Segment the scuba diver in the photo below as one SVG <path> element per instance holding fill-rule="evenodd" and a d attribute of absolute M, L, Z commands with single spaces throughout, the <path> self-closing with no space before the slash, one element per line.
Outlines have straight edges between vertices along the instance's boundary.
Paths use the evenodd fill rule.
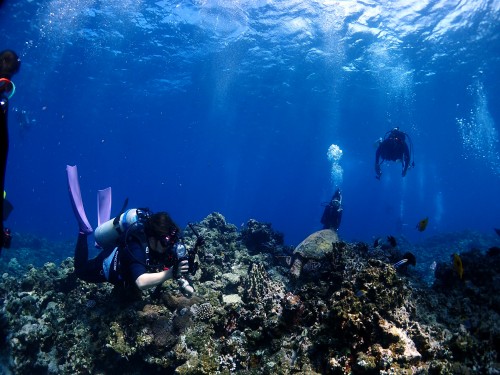
<path fill-rule="evenodd" d="M 341 222 L 343 209 L 342 206 L 342 197 L 341 192 L 339 187 L 334 194 L 331 200 L 325 207 L 323 214 L 321 218 L 321 222 L 323 225 L 323 229 L 331 229 L 337 231 L 339 227 Z"/>
<path fill-rule="evenodd" d="M 376 178 L 379 180 L 382 174 L 380 165 L 386 160 L 393 161 L 401 160 L 402 164 L 402 176 L 404 177 L 410 165 L 410 150 L 406 141 L 407 136 L 410 143 L 411 153 L 413 155 L 411 138 L 405 133 L 399 130 L 399 126 L 387 132 L 383 140 L 379 138 L 376 154 L 375 166 Z M 412 162 L 410 166 L 414 167 L 414 162 Z"/>
<path fill-rule="evenodd" d="M 67 166 L 67 172 L 71 203 L 79 225 L 79 233 L 75 251 L 74 265 L 76 276 L 85 281 L 94 283 L 109 282 L 116 286 L 122 287 L 128 290 L 131 287 L 139 290 L 143 290 L 159 286 L 168 279 L 177 279 L 181 290 L 188 295 L 192 294 L 194 290 L 183 276 L 196 271 L 196 265 L 194 261 L 195 252 L 198 247 L 203 245 L 203 241 L 192 227 L 197 239 L 193 251 L 189 253 L 181 237 L 180 229 L 166 212 L 153 213 L 146 209 L 132 209 L 124 210 L 114 219 L 108 220 L 111 209 L 111 187 L 98 192 L 98 203 L 99 225 L 94 232 L 86 216 L 82 201 L 78 179 L 78 174 L 76 166 Z M 89 260 L 87 238 L 93 231 L 96 243 L 102 250 L 95 258 Z"/>
<path fill-rule="evenodd" d="M 5 50 L 0 53 L 0 192 L 4 192 L 5 182 L 5 175 L 8 153 L 9 144 L 8 131 L 8 102 L 15 92 L 15 86 L 11 79 L 12 76 L 19 71 L 21 63 L 19 58 L 15 52 L 11 50 Z M 0 232 L 0 252 L 3 247 L 8 248 L 10 245 L 10 230 L 4 228 L 3 223 L 7 216 L 5 208 L 6 203 L 4 195 L 0 199 L 0 211 L 2 214 L 2 218 Z"/>

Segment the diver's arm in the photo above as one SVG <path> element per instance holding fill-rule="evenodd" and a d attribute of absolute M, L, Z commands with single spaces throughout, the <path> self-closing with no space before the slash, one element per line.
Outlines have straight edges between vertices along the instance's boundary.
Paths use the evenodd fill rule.
<path fill-rule="evenodd" d="M 154 273 L 146 273 L 142 274 L 137 278 L 135 282 L 137 286 L 140 290 L 143 290 L 151 288 L 161 284 L 167 280 L 174 278 L 173 268 L 171 268 L 166 270 Z M 189 272 L 189 265 L 187 260 L 184 260 L 179 263 L 177 277 L 181 274 Z"/>
<path fill-rule="evenodd" d="M 173 278 L 173 273 L 172 269 L 166 270 L 154 273 L 145 273 L 141 275 L 137 278 L 135 282 L 137 286 L 140 290 L 145 290 L 156 286 L 161 284 L 167 280 Z"/>

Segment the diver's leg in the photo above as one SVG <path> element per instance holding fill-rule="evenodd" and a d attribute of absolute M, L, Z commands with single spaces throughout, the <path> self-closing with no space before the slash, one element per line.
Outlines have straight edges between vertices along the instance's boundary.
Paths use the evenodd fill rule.
<path fill-rule="evenodd" d="M 77 243 L 75 248 L 74 263 L 75 272 L 78 278 L 85 279 L 86 271 L 86 267 L 88 260 L 88 249 L 87 234 L 80 232 L 78 236 Z"/>
<path fill-rule="evenodd" d="M 87 234 L 80 232 L 78 236 L 77 243 L 75 249 L 74 262 L 75 274 L 80 279 L 89 282 L 97 283 L 106 281 L 106 280 L 102 271 L 102 264 L 103 258 L 100 253 L 97 257 L 88 260 L 88 249 Z"/>
<path fill-rule="evenodd" d="M 94 232 L 86 216 L 82 200 L 79 182 L 78 179 L 78 174 L 77 167 L 67 165 L 67 173 L 68 183 L 70 195 L 70 199 L 75 216 L 78 222 L 80 231 L 88 234 Z"/>

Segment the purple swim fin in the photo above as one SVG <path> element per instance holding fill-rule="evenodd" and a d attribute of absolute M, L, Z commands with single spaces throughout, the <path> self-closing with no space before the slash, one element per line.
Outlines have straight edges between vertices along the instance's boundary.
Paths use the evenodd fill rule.
<path fill-rule="evenodd" d="M 77 166 L 71 166 L 67 165 L 67 172 L 69 191 L 70 195 L 70 199 L 74 213 L 79 225 L 79 228 L 82 233 L 89 234 L 93 232 L 93 230 L 86 216 L 82 200 L 78 176 Z"/>
<path fill-rule="evenodd" d="M 111 210 L 111 187 L 102 190 L 98 190 L 97 202 L 98 216 L 98 228 L 102 224 L 110 220 Z M 95 241 L 95 248 L 103 248 Z"/>
<path fill-rule="evenodd" d="M 98 199 L 97 203 L 98 211 L 98 226 L 110 220 L 111 213 L 111 209 L 112 195 L 111 187 L 98 191 Z"/>

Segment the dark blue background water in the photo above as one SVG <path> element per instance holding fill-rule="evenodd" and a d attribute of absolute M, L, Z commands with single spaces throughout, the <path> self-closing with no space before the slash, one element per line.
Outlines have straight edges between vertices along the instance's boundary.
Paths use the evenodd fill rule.
<path fill-rule="evenodd" d="M 10 150 L 6 184 L 7 196 L 16 208 L 6 224 L 14 230 L 56 239 L 73 238 L 77 229 L 69 203 L 65 172 L 66 164 L 78 165 L 83 196 L 90 221 L 96 225 L 96 190 L 109 186 L 113 188 L 114 214 L 129 196 L 129 206 L 169 211 L 179 225 L 200 220 L 213 211 L 221 212 L 229 222 L 239 225 L 251 218 L 270 223 L 285 234 L 285 242 L 294 245 L 319 228 L 323 202 L 328 201 L 337 185 L 343 189 L 345 213 L 339 234 L 346 239 L 370 240 L 376 235 L 401 234 L 414 241 L 442 232 L 470 229 L 488 232 L 500 225 L 500 151 L 498 128 L 500 117 L 500 1 L 400 1 L 375 3 L 288 1 L 275 2 L 191 1 L 144 1 L 46 0 L 23 2 L 5 0 L 0 10 L 0 49 L 13 48 L 22 58 L 22 71 L 13 79 L 18 89 L 10 105 Z M 374 142 L 395 125 L 410 134 L 414 147 L 415 167 L 402 179 L 400 164 L 384 164 L 381 182 L 374 178 Z M 327 152 L 332 143 L 342 148 L 342 180 L 332 178 Z M 415 223 L 428 215 L 430 227 L 423 233 L 416 232 Z M 26 110 L 29 122 L 24 118 L 17 115 Z"/>

